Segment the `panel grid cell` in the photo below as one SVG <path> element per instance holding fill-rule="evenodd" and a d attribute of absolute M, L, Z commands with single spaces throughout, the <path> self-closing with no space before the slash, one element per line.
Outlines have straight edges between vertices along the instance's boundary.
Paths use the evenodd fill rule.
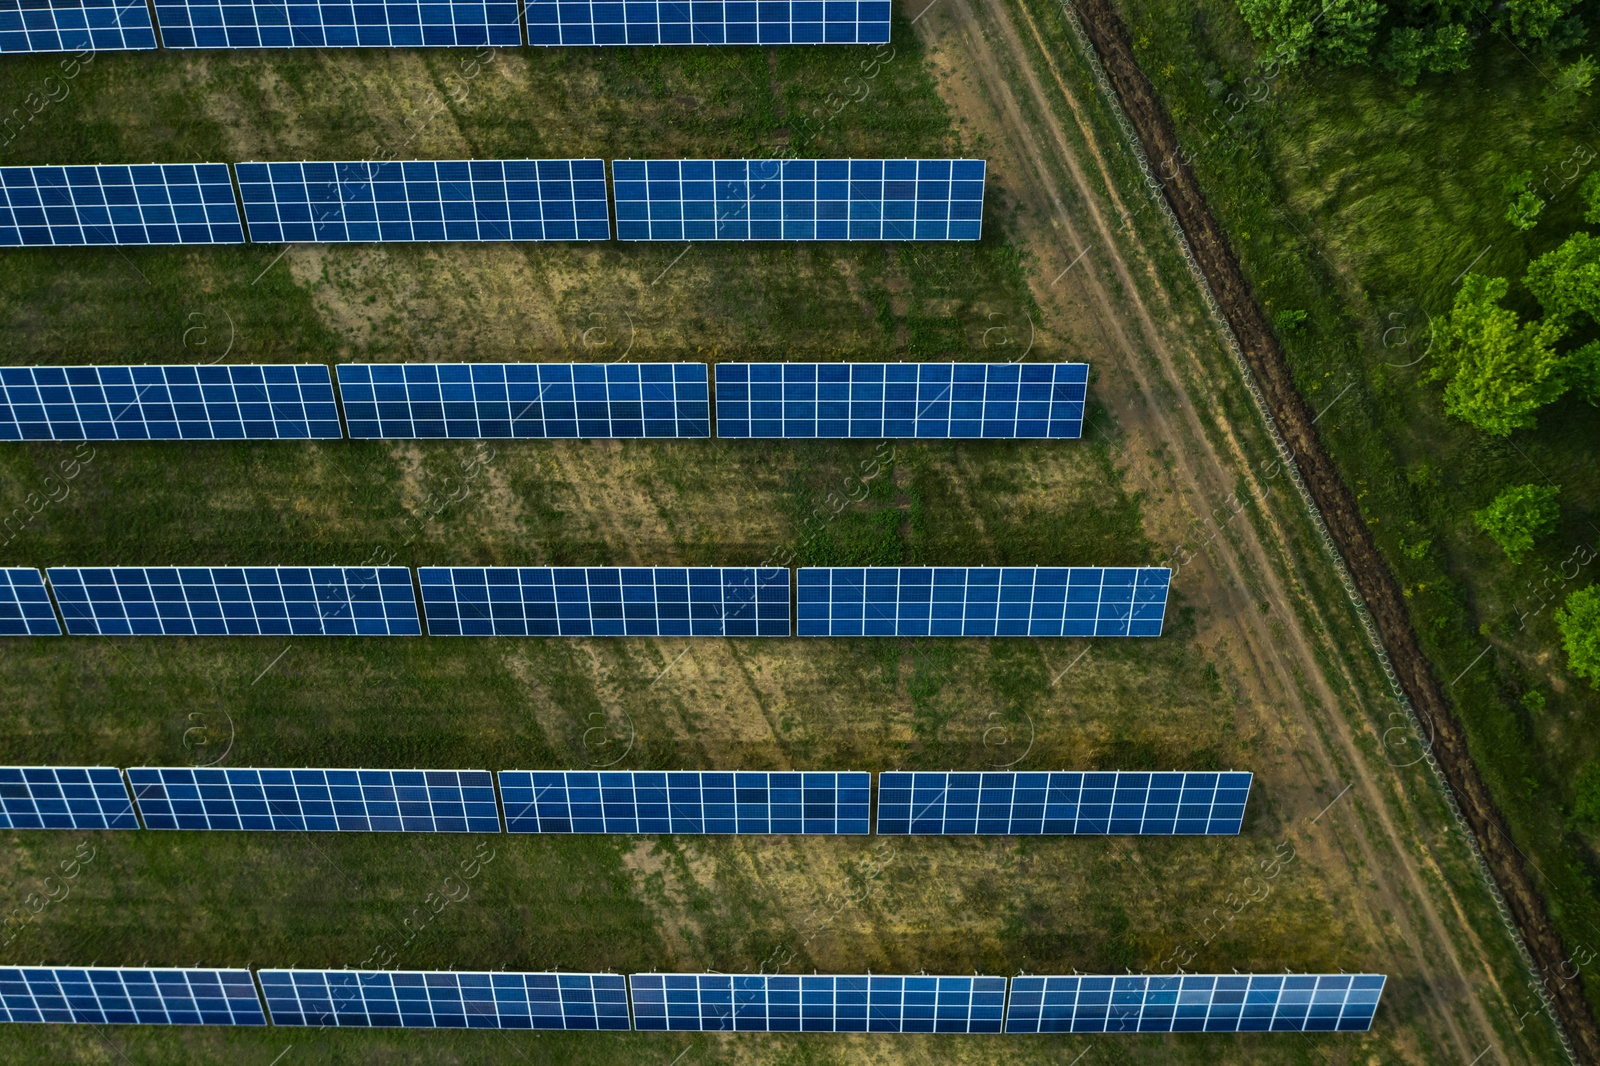
<path fill-rule="evenodd" d="M 592 159 L 515 160 L 287 162 L 248 162 L 235 165 L 252 242 L 562 241 L 611 239 L 604 161 Z"/>
<path fill-rule="evenodd" d="M 707 366 L 693 363 L 629 364 L 343 364 L 336 369 L 350 435 L 355 438 L 700 438 L 711 436 Z"/>
<path fill-rule="evenodd" d="M 91 829 L 138 830 L 139 826 L 121 771 L 110 767 L 14 767 L 0 767 L 0 829 Z"/>
<path fill-rule="evenodd" d="M 788 160 L 746 159 L 742 160 L 616 160 L 612 167 L 618 239 L 644 241 L 783 240 L 856 240 L 977 241 L 981 236 L 985 160 L 885 159 Z"/>
<path fill-rule="evenodd" d="M 798 636 L 912 636 L 1153 637 L 1161 634 L 1171 571 L 1166 568 L 1026 567 L 871 567 L 863 568 L 799 568 L 797 592 Z"/>
<path fill-rule="evenodd" d="M 653 568 L 579 567 L 421 567 L 418 572 L 430 636 L 789 636 L 789 572 L 782 568 L 657 567 Z"/>
<path fill-rule="evenodd" d="M 516 0 L 375 0 L 353 4 L 352 0 L 155 0 L 164 47 L 178 49 L 212 48 L 435 47 L 518 47 L 523 42 Z"/>
<path fill-rule="evenodd" d="M 315 364 L 237 365 L 36 366 L 0 368 L 0 440 L 221 440 L 338 439 L 343 437 L 328 367 Z"/>
<path fill-rule="evenodd" d="M 890 835 L 1230 835 L 1239 833 L 1252 781 L 1249 772 L 1153 772 L 1131 771 L 1087 772 L 884 772 L 880 774 L 876 833 Z"/>
<path fill-rule="evenodd" d="M 871 777 L 868 772 L 541 771 L 499 771 L 499 785 L 509 833 L 740 834 L 801 834 L 846 835 L 869 833 Z"/>
<path fill-rule="evenodd" d="M 1077 438 L 1081 436 L 1088 371 L 1087 364 L 955 363 L 723 363 L 716 366 L 717 437 L 727 438 L 892 438 L 957 439 Z"/>
<path fill-rule="evenodd" d="M 1012 979 L 1005 1029 L 1007 1033 L 1257 1032 L 1369 1031 L 1386 978 L 1370 974 L 1310 974 L 1300 975 L 1061 976 L 1019 976 Z"/>
<path fill-rule="evenodd" d="M 70 635 L 420 635 L 421 626 L 408 568 L 400 567 L 116 567 L 112 568 L 50 568 L 47 573 Z"/>
<path fill-rule="evenodd" d="M 157 45 L 147 5 L 141 0 L 0 0 L 0 54 L 38 52 L 89 52 L 154 49 Z"/>
<path fill-rule="evenodd" d="M 443 971 L 393 971 L 264 969 L 258 972 L 274 1026 L 307 1026 L 575 1030 L 626 1030 L 630 1029 L 625 977 L 616 974 Z"/>
<path fill-rule="evenodd" d="M 633 974 L 629 980 L 633 1000 L 635 1028 L 640 1031 L 845 1032 L 904 1033 L 1000 1033 L 1007 984 L 1004 977 L 892 976 L 807 976 L 691 974 Z"/>
<path fill-rule="evenodd" d="M 175 164 L 0 167 L 0 247 L 117 245 L 236 244 L 246 241 L 226 164 Z"/>
<path fill-rule="evenodd" d="M 0 967 L 0 1021 L 23 1023 L 217 1025 L 265 1026 L 267 1022 L 250 973 L 247 969 L 58 967 Z"/>
<path fill-rule="evenodd" d="M 39 570 L 21 567 L 0 568 L 0 636 L 61 636 L 61 628 Z"/>

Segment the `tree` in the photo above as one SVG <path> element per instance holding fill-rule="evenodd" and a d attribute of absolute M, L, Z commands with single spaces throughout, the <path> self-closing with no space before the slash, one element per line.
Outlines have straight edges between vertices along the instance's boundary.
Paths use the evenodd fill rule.
<path fill-rule="evenodd" d="M 1559 516 L 1559 507 L 1556 501 L 1560 488 L 1531 485 L 1523 485 L 1506 488 L 1484 509 L 1473 512 L 1473 517 L 1479 527 L 1502 548 L 1512 562 L 1519 562 L 1524 554 L 1532 548 L 1537 538 L 1553 531 Z"/>
<path fill-rule="evenodd" d="M 1565 359 L 1564 374 L 1571 387 L 1575 389 L 1592 405 L 1600 406 L 1600 340 L 1595 340 L 1570 353 Z"/>
<path fill-rule="evenodd" d="M 1338 66 L 1362 64 L 1367 61 L 1381 14 L 1376 0 L 1238 0 L 1240 11 L 1254 36 L 1273 42 L 1272 56 L 1281 64 L 1292 66 L 1314 55 Z"/>
<path fill-rule="evenodd" d="M 1538 300 L 1546 315 L 1565 322 L 1580 313 L 1600 322 L 1600 239 L 1579 231 L 1557 248 L 1535 259 L 1529 266 L 1523 282 Z"/>
<path fill-rule="evenodd" d="M 1545 205 L 1544 201 L 1531 187 L 1532 173 L 1525 171 L 1510 178 L 1505 185 L 1505 195 L 1511 199 L 1505 215 L 1506 220 L 1519 230 L 1525 231 L 1534 228 Z"/>
<path fill-rule="evenodd" d="M 1564 117 L 1575 112 L 1581 102 L 1581 97 L 1589 96 L 1596 71 L 1595 64 L 1591 56 L 1579 56 L 1571 63 L 1559 68 L 1546 95 L 1547 108 L 1554 115 Z"/>
<path fill-rule="evenodd" d="M 1584 218 L 1586 222 L 1591 224 L 1600 223 L 1600 170 L 1595 170 L 1584 182 L 1580 188 L 1580 194 L 1583 198 L 1587 208 Z"/>
<path fill-rule="evenodd" d="M 1378 64 L 1394 74 L 1403 85 L 1413 86 L 1423 73 L 1448 73 L 1464 70 L 1468 66 L 1472 39 L 1466 25 L 1446 24 L 1427 28 L 1403 26 L 1393 30 L 1378 57 Z"/>
<path fill-rule="evenodd" d="M 1569 594 L 1563 607 L 1556 612 L 1556 620 L 1568 658 L 1569 669 L 1574 673 L 1589 680 L 1594 688 L 1600 689 L 1600 585 L 1591 585 Z"/>
<path fill-rule="evenodd" d="M 1561 359 L 1551 347 L 1566 332 L 1561 322 L 1550 318 L 1524 325 L 1515 313 L 1498 306 L 1509 289 L 1506 280 L 1468 274 L 1462 283 L 1449 318 L 1436 345 L 1438 360 L 1427 376 L 1431 380 L 1445 380 L 1444 401 L 1446 412 L 1496 436 L 1508 436 L 1515 430 L 1535 425 L 1535 411 L 1559 398 L 1569 387 Z"/>

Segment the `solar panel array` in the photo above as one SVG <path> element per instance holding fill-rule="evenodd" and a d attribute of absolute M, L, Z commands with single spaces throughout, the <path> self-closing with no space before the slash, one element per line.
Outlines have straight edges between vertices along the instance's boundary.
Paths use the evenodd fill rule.
<path fill-rule="evenodd" d="M 422 567 L 418 570 L 430 636 L 789 636 L 789 570 L 781 568 L 649 567 Z"/>
<path fill-rule="evenodd" d="M 986 164 L 983 160 L 885 159 L 788 160 L 744 159 L 740 160 L 615 160 L 612 165 L 618 239 L 659 241 L 774 240 L 979 240 Z"/>
<path fill-rule="evenodd" d="M 996 834 L 1017 835 L 1143 835 L 1238 834 L 1252 779 L 1251 773 L 1109 771 L 1105 772 L 884 772 L 880 776 L 876 833 L 904 835 Z"/>
<path fill-rule="evenodd" d="M 274 1025 L 299 1026 L 594 1030 L 630 1030 L 625 977 L 613 974 L 422 971 L 262 970 L 258 972 Z"/>
<path fill-rule="evenodd" d="M 130 768 L 127 773 L 147 829 L 172 829 L 373 832 L 501 832 L 500 817 L 491 776 L 487 771 L 447 770 L 149 768 Z"/>
<path fill-rule="evenodd" d="M 642 1031 L 859 1032 L 894 1033 L 1000 1033 L 1007 985 L 1004 977 L 722 975 L 718 974 L 633 974 L 629 979 L 633 1000 L 635 1029 Z"/>
<path fill-rule="evenodd" d="M 1169 568 L 928 567 L 802 568 L 798 569 L 797 616 L 799 636 L 1016 636 L 1057 637 L 1160 636 L 1170 577 Z"/>
<path fill-rule="evenodd" d="M 245 242 L 228 167 L 221 163 L 0 167 L 0 246 L 235 244 Z"/>
<path fill-rule="evenodd" d="M 343 435 L 328 367 L 315 364 L 247 365 L 36 366 L 0 368 L 0 440 L 107 440 L 340 439 Z"/>
<path fill-rule="evenodd" d="M 773 834 L 868 834 L 872 775 L 864 772 L 539 771 L 499 771 L 499 780 L 508 833 Z"/>
<path fill-rule="evenodd" d="M 891 4 L 886 0 L 727 0 L 723 2 L 692 2 L 688 0 L 649 0 L 645 2 L 573 3 L 560 0 L 528 0 L 525 5 L 530 45 L 569 45 L 876 44 L 889 42 Z"/>
<path fill-rule="evenodd" d="M 703 363 L 623 364 L 525 363 L 472 363 L 468 364 L 343 364 L 336 368 L 346 416 L 352 438 L 702 438 L 710 436 L 710 410 L 707 368 Z"/>
<path fill-rule="evenodd" d="M 70 635 L 420 635 L 421 629 L 408 568 L 402 567 L 149 567 L 49 568 L 48 575 Z"/>
<path fill-rule="evenodd" d="M 28 1023 L 224 1025 L 262 1026 L 267 1024 L 249 969 L 9 967 L 0 969 L 0 1021 Z"/>
<path fill-rule="evenodd" d="M 40 572 L 36 568 L 14 567 L 0 568 L 0 636 L 60 636 L 61 629 Z"/>
<path fill-rule="evenodd" d="M 165 47 L 178 49 L 215 48 L 483 46 L 520 46 L 523 41 L 516 0 L 458 2 L 431 0 L 277 0 L 157 0 L 155 5 Z"/>
<path fill-rule="evenodd" d="M 106 767 L 14 767 L 0 767 L 0 829 L 95 829 L 136 830 L 140 827 L 120 769 Z"/>
<path fill-rule="evenodd" d="M 609 240 L 611 235 L 603 160 L 595 159 L 554 159 L 546 160 L 368 161 L 328 162 L 247 162 L 235 164 L 246 216 L 253 242 L 494 241 Z"/>
<path fill-rule="evenodd" d="M 1326 974 L 1318 975 L 1190 975 L 1166 977 L 1055 976 L 1013 978 L 1005 1029 L 1006 1033 L 1137 1032 L 1366 1031 L 1370 1028 L 1386 978 L 1378 974 Z"/>
<path fill-rule="evenodd" d="M 729 438 L 847 438 L 996 439 L 1041 438 L 1074 439 L 1081 436 L 1088 370 L 1087 364 L 951 363 L 719 363 L 716 369 L 717 436 Z"/>
<path fill-rule="evenodd" d="M 88 52 L 152 49 L 157 47 L 148 8 L 141 0 L 0 0 L 0 54 L 36 52 Z"/>

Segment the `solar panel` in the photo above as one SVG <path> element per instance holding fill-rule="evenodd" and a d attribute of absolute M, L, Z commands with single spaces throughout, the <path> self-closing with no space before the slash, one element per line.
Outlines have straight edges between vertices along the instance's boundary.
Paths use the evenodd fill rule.
<path fill-rule="evenodd" d="M 135 830 L 140 828 L 120 769 L 105 767 L 12 767 L 0 767 L 0 829 L 122 829 Z"/>
<path fill-rule="evenodd" d="M 1020 976 L 1012 978 L 1005 1033 L 1120 1032 L 1362 1031 L 1370 1029 L 1386 977 L 1367 974 L 1313 975 L 1190 975 L 1163 977 L 1127 976 Z"/>
<path fill-rule="evenodd" d="M 267 1022 L 248 969 L 65 967 L 0 967 L 0 1021 L 29 1023 L 220 1025 L 265 1026 Z"/>
<path fill-rule="evenodd" d="M 430 636 L 789 636 L 789 570 L 783 568 L 649 567 L 421 567 L 418 571 Z"/>
<path fill-rule="evenodd" d="M 385 832 L 498 833 L 502 829 L 491 776 L 487 771 L 461 770 L 130 768 L 127 773 L 147 829 Z"/>
<path fill-rule="evenodd" d="M 340 391 L 352 438 L 702 438 L 710 436 L 709 390 L 706 365 L 691 363 L 623 364 L 523 363 L 409 364 L 342 364 L 337 369 Z"/>
<path fill-rule="evenodd" d="M 784 834 L 863 835 L 869 833 L 870 774 L 866 772 L 538 771 L 499 771 L 499 784 L 509 833 Z"/>
<path fill-rule="evenodd" d="M 1252 779 L 1251 773 L 1179 772 L 884 772 L 880 774 L 876 833 L 900 835 L 1002 834 L 1010 835 L 1136 835 L 1238 834 Z"/>
<path fill-rule="evenodd" d="M 226 164 L 175 164 L 0 167 L 0 246 L 164 245 L 179 244 L 237 244 L 246 241 Z"/>
<path fill-rule="evenodd" d="M 522 39 L 516 0 L 480 0 L 472 2 L 380 0 L 352 5 L 348 0 L 155 0 L 165 48 L 412 47 L 521 46 Z"/>
<path fill-rule="evenodd" d="M 35 568 L 15 567 L 0 568 L 0 636 L 60 636 L 61 629 L 40 572 Z"/>
<path fill-rule="evenodd" d="M 530 45 L 561 45 L 882 44 L 890 40 L 890 3 L 886 0 L 774 0 L 717 3 L 678 1 L 576 4 L 557 0 L 527 0 L 526 13 Z"/>
<path fill-rule="evenodd" d="M 402 566 L 160 566 L 52 567 L 47 571 L 69 633 L 75 637 L 148 636 L 418 636 L 423 630 L 411 584 L 411 571 Z"/>
<path fill-rule="evenodd" d="M 281 970 L 258 970 L 274 1026 L 305 1026 L 589 1030 L 626 1030 L 630 1029 L 625 977 L 600 973 L 552 973 L 419 971 Z"/>
<path fill-rule="evenodd" d="M 869 1032 L 892 1033 L 1000 1033 L 1007 981 L 1001 977 L 721 975 L 717 974 L 635 974 L 629 977 L 637 1031 Z"/>
<path fill-rule="evenodd" d="M 611 236 L 603 160 L 592 159 L 537 160 L 380 161 L 239 163 L 235 167 L 252 241 L 259 243 L 297 242 L 528 241 L 609 240 Z"/>
<path fill-rule="evenodd" d="M 109 51 L 157 48 L 148 8 L 141 0 L 0 0 L 0 53 Z"/>
<path fill-rule="evenodd" d="M 343 437 L 328 367 L 314 364 L 252 365 L 37 366 L 0 368 L 0 440 L 132 440 L 337 439 Z"/>
<path fill-rule="evenodd" d="M 742 160 L 616 160 L 612 168 L 619 240 L 692 241 L 731 240 L 976 240 L 980 239 L 985 160 L 897 160 L 869 159 L 799 160 L 748 159 Z"/>
<path fill-rule="evenodd" d="M 798 636 L 1017 636 L 1054 637 L 1160 636 L 1171 571 L 1167 568 L 924 567 L 804 568 L 798 569 Z"/>
<path fill-rule="evenodd" d="M 958 439 L 1075 438 L 1081 437 L 1088 364 L 945 363 L 719 363 L 716 368 L 717 436 L 725 438 L 889 438 Z"/>

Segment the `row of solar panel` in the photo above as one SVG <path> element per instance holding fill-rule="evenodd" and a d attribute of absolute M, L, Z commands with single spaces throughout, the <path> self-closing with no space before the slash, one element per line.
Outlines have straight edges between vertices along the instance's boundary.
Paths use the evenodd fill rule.
<path fill-rule="evenodd" d="M 502 832 L 524 834 L 758 834 L 867 835 L 871 819 L 871 773 L 856 771 L 498 771 L 498 798 L 493 774 L 478 770 L 169 768 L 115 767 L 0 767 L 0 829 L 136 829 L 144 829 L 324 832 Z M 1249 772 L 988 772 L 884 772 L 879 775 L 876 833 L 885 835 L 1238 835 L 1253 778 Z"/>
<path fill-rule="evenodd" d="M 217 163 L 0 166 L 0 247 L 466 241 L 608 241 L 612 235 L 604 160 L 598 159 L 266 162 Z M 821 240 L 980 240 L 986 164 L 983 160 L 839 159 L 835 160 L 614 160 L 612 167 L 618 241 Z"/>
<path fill-rule="evenodd" d="M 0 568 L 0 636 L 60 636 L 63 628 L 73 636 L 175 635 L 418 636 L 423 628 L 409 568 L 401 567 L 179 567 L 49 568 L 49 590 L 37 568 Z M 1030 567 L 800 567 L 796 572 L 799 637 L 922 636 L 1153 637 L 1161 633 L 1171 574 L 1166 568 Z M 790 573 L 786 568 L 648 567 L 419 567 L 417 571 L 429 636 L 774 636 L 791 636 Z M 48 589 L 61 609 L 59 622 Z"/>
<path fill-rule="evenodd" d="M 715 435 L 722 438 L 931 439 L 1069 439 L 1081 437 L 1088 373 L 1086 363 L 938 363 L 719 363 L 715 375 Z M 709 438 L 713 432 L 712 382 L 706 364 L 418 363 L 337 365 L 338 392 L 352 439 L 435 439 Z M 329 368 L 318 364 L 244 365 L 37 366 L 0 368 L 0 440 L 268 440 L 344 438 Z"/>
<path fill-rule="evenodd" d="M 260 993 L 249 969 L 0 967 L 0 1022 L 36 1023 L 451 1028 L 543 1030 L 942 1033 L 1322 1032 L 1370 1030 L 1387 977 L 1374 974 L 1111 976 L 1018 976 L 1008 980 L 1001 976 L 643 974 L 259 969 Z"/>
<path fill-rule="evenodd" d="M 889 0 L 615 0 L 605 3 L 575 3 L 570 0 L 525 0 L 526 36 L 516 0 L 155 0 L 153 21 L 147 5 L 129 0 L 5 0 L 0 5 L 0 53 L 148 50 L 161 46 L 170 49 L 237 49 L 327 47 L 498 47 L 584 45 L 886 44 L 891 33 Z"/>

